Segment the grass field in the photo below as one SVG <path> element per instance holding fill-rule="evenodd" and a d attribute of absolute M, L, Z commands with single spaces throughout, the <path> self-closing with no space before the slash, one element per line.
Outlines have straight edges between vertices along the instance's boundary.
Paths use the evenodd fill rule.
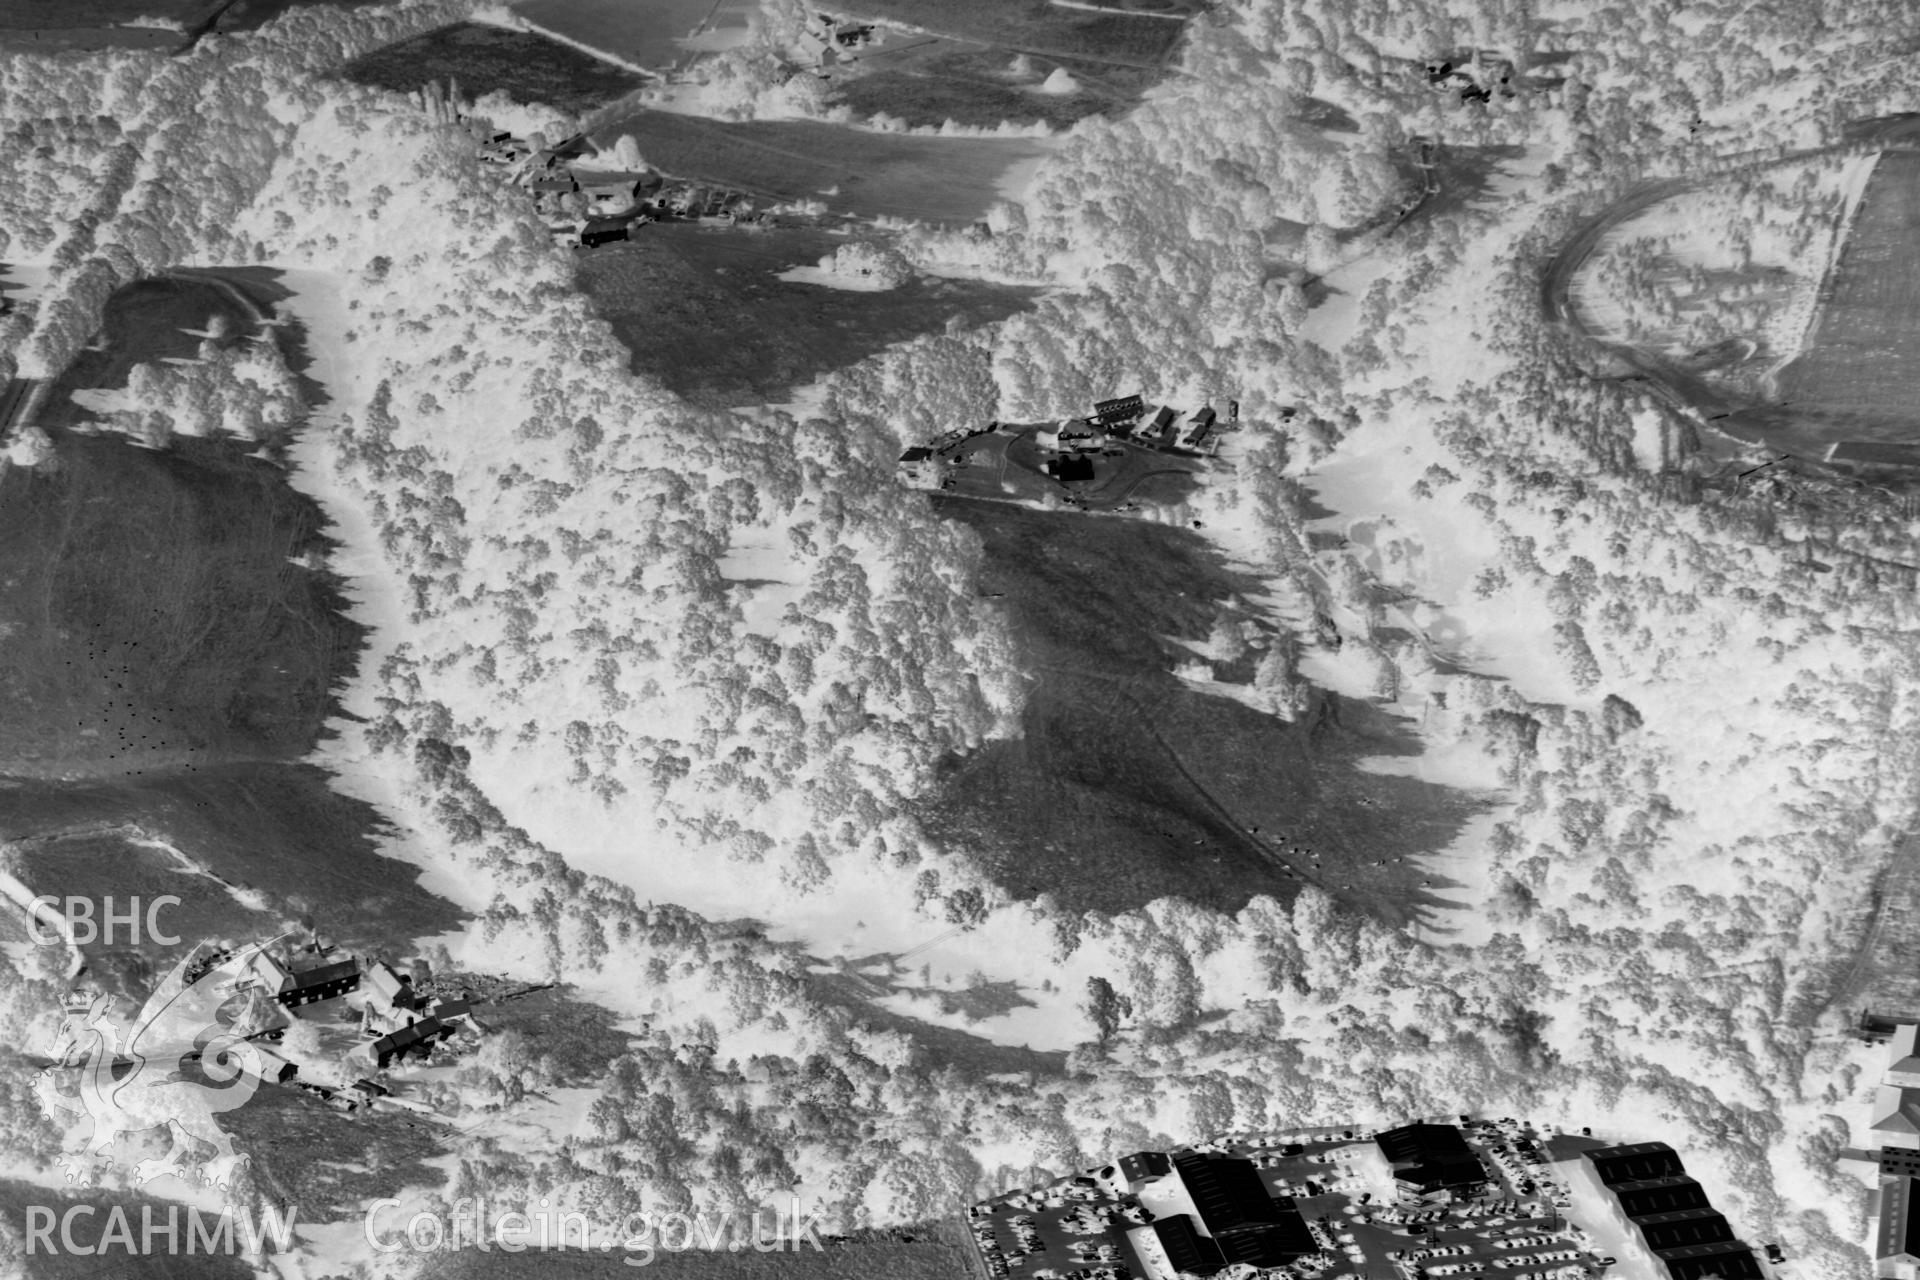
<path fill-rule="evenodd" d="M 223 312 L 244 332 L 250 320 L 231 294 L 203 279 L 144 281 L 117 293 L 107 307 L 104 342 L 86 351 L 56 380 L 40 423 L 52 434 L 59 466 L 50 472 L 9 469 L 0 475 L 0 601 L 0 774 L 84 769 L 121 777 L 212 757 L 293 758 L 309 749 L 358 651 L 361 632 L 340 613 L 343 602 L 331 577 L 298 563 L 327 550 L 319 507 L 289 484 L 283 470 L 248 455 L 248 445 L 184 437 L 162 452 L 138 448 L 117 435 L 83 435 L 69 430 L 84 414 L 69 399 L 74 389 L 122 386 L 131 363 L 194 354 L 198 340 L 183 332 Z"/>
<path fill-rule="evenodd" d="M 1920 236 L 1920 152 L 1892 151 L 1883 156 L 1874 170 L 1855 221 L 1831 277 L 1822 284 L 1815 323 L 1804 353 L 1778 375 L 1779 399 L 1797 406 L 1817 406 L 1896 423 L 1910 439 L 1920 428 L 1920 360 L 1914 356 L 1920 341 Z"/>
<path fill-rule="evenodd" d="M 981 590 L 1000 596 L 1035 683 L 1023 713 L 1023 735 L 950 761 L 926 819 L 939 834 L 980 847 L 1000 882 L 1022 899 L 1050 891 L 1068 911 L 1122 912 L 1168 894 L 1231 911 L 1256 893 L 1287 894 L 1302 881 L 1282 873 L 1271 851 L 1310 850 L 1324 861 L 1292 859 L 1335 894 L 1397 922 L 1426 897 L 1417 868 L 1391 858 L 1444 846 L 1467 815 L 1456 794 L 1412 779 L 1359 771 L 1362 757 L 1407 754 L 1415 745 L 1404 728 L 1368 704 L 1327 696 L 1314 712 L 1290 724 L 1224 697 L 1193 690 L 1172 673 L 1194 654 L 1167 637 L 1204 641 L 1235 595 L 1261 589 L 1230 571 L 1198 534 L 1158 524 L 935 498 L 939 511 L 978 530 L 987 548 Z M 1215 667 L 1216 680 L 1247 681 L 1252 660 Z"/>
<path fill-rule="evenodd" d="M 1047 124 L 1061 130 L 1088 116 L 1124 112 L 1159 78 L 1158 72 L 1062 57 L 1030 56 L 1016 67 L 1016 55 L 978 43 L 911 36 L 899 36 L 834 73 L 832 99 L 864 117 L 883 114 L 904 120 L 910 127 L 938 127 L 950 119 L 960 125 L 989 128 L 1004 121 Z M 1034 92 L 1056 68 L 1063 68 L 1080 84 L 1080 91 L 1063 96 Z"/>
<path fill-rule="evenodd" d="M 1141 67 L 1161 67 L 1173 53 L 1184 30 L 1184 23 L 1162 15 L 1190 15 L 1202 8 L 1195 0 L 1114 0 L 1110 8 L 1132 10 L 1121 14 L 1047 4 L 1042 0 L 972 0 L 960 5 L 947 0 L 857 0 L 839 16 L 877 19 L 901 23 L 933 33 L 1005 48 Z"/>
<path fill-rule="evenodd" d="M 683 61 L 700 45 L 744 31 L 746 12 L 754 6 L 747 0 L 627 0 L 528 0 L 513 7 L 536 26 L 640 66 L 666 68 Z M 689 39 L 698 30 L 705 38 Z"/>
<path fill-rule="evenodd" d="M 814 121 L 719 122 L 686 115 L 640 110 L 597 129 L 595 143 L 609 147 L 624 134 L 632 134 L 650 165 L 673 176 L 733 188 L 784 201 L 823 200 L 833 211 L 860 217 L 886 216 L 958 224 L 980 219 L 999 197 L 995 186 L 1012 167 L 1045 154 L 1050 145 L 1040 139 L 946 138 L 875 133 Z"/>
<path fill-rule="evenodd" d="M 357 82 L 406 93 L 432 81 L 457 80 L 464 97 L 478 97 L 497 90 L 522 103 L 540 103 L 578 114 L 617 99 L 643 83 L 645 78 L 545 37 L 481 24 L 460 24 L 439 29 L 377 51 L 345 65 L 340 74 Z"/>
<path fill-rule="evenodd" d="M 958 280 L 916 279 L 890 291 L 858 292 L 779 280 L 776 274 L 790 266 L 811 264 L 848 240 L 809 228 L 739 230 L 660 222 L 635 229 L 636 239 L 576 254 L 579 283 L 632 353 L 632 367 L 691 400 L 726 406 L 782 401 L 788 392 L 829 370 L 852 364 L 896 341 L 937 329 L 955 316 L 970 325 L 1003 318 L 1026 303 L 1030 290 Z"/>

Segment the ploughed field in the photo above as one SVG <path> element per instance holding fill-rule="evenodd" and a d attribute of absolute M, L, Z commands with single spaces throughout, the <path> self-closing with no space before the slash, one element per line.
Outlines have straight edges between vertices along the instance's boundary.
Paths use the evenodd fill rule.
<path fill-rule="evenodd" d="M 1031 676 L 1021 735 L 949 760 L 925 818 L 938 833 L 976 848 L 998 880 L 1019 898 L 1051 893 L 1068 911 L 1120 912 L 1169 894 L 1232 911 L 1257 893 L 1284 897 L 1307 881 L 1397 923 L 1438 898 L 1420 887 L 1424 874 L 1403 856 L 1443 848 L 1471 811 L 1461 794 L 1411 778 L 1362 771 L 1360 759 L 1418 750 L 1406 728 L 1369 704 L 1326 694 L 1294 723 L 1185 682 L 1174 671 L 1197 656 L 1179 640 L 1203 644 L 1224 616 L 1254 633 L 1237 655 L 1207 660 L 1215 681 L 1248 687 L 1264 646 L 1291 644 L 1291 637 L 1262 630 L 1237 599 L 1262 588 L 1230 570 L 1199 534 L 1165 525 L 935 497 L 937 510 L 976 529 L 986 546 L 980 589 L 1001 599 Z"/>
<path fill-rule="evenodd" d="M 1875 168 L 1831 278 L 1823 283 L 1814 329 L 1805 352 L 1779 375 L 1780 400 L 1795 406 L 1815 406 L 1865 429 L 1867 439 L 1920 438 L 1920 275 L 1920 152 L 1894 149 L 1883 154 Z"/>
<path fill-rule="evenodd" d="M 810 120 L 723 122 L 686 115 L 640 109 L 595 129 L 594 142 L 605 149 L 630 133 L 650 166 L 674 177 L 712 184 L 782 201 L 820 201 L 835 213 L 950 223 L 970 222 L 982 218 L 999 196 L 997 185 L 1014 166 L 1040 158 L 1050 147 L 1043 141 L 1019 138 L 955 138 L 886 134 Z"/>
<path fill-rule="evenodd" d="M 432 82 L 456 81 L 463 97 L 479 97 L 498 89 L 518 101 L 542 103 L 577 114 L 618 99 L 646 81 L 642 76 L 543 36 L 481 24 L 459 24 L 438 29 L 384 48 L 345 64 L 340 74 L 359 83 L 402 92 L 412 91 Z"/>
<path fill-rule="evenodd" d="M 733 229 L 668 222 L 636 227 L 631 238 L 577 254 L 578 282 L 632 354 L 631 367 L 694 402 L 729 407 L 778 401 L 822 373 L 857 362 L 893 343 L 943 327 L 951 319 L 973 326 L 1006 317 L 1026 303 L 1032 290 L 970 281 L 918 278 L 886 291 L 853 291 L 777 278 L 786 268 L 811 265 L 849 240 L 814 228 Z"/>

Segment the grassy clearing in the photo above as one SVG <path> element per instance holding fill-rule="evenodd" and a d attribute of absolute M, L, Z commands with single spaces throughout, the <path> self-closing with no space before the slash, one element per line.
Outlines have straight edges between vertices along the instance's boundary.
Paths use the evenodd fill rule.
<path fill-rule="evenodd" d="M 58 378 L 40 422 L 53 434 L 59 467 L 51 472 L 9 469 L 0 477 L 0 607 L 0 773 L 82 769 L 132 778 L 151 767 L 219 754 L 291 758 L 310 748 L 331 708 L 332 688 L 352 670 L 361 631 L 341 615 L 342 600 L 328 575 L 296 564 L 327 551 L 318 505 L 288 484 L 285 473 L 226 440 L 181 439 L 163 453 L 137 448 L 118 436 L 85 436 L 67 429 L 86 415 L 69 398 L 75 389 L 122 387 L 133 363 L 194 355 L 199 341 L 183 331 L 225 314 L 243 334 L 251 321 L 232 295 L 203 278 L 141 281 L 109 300 L 102 343 L 84 353 Z"/>
<path fill-rule="evenodd" d="M 12 469 L 0 476 L 0 578 L 12 586 L 0 601 L 0 620 L 9 635 L 0 663 L 0 770 L 89 767 L 133 777 L 160 763 L 213 753 L 296 755 L 310 746 L 331 706 L 332 687 L 349 672 L 360 644 L 359 629 L 339 614 L 340 598 L 330 579 L 291 560 L 324 550 L 318 507 L 287 484 L 284 473 L 225 442 L 186 439 L 158 454 L 112 436 L 82 437 L 55 429 L 59 471 L 49 474 Z"/>
<path fill-rule="evenodd" d="M 1920 399 L 1920 364 L 1912 354 L 1920 339 L 1920 260 L 1916 260 L 1913 219 L 1920 208 L 1920 153 L 1900 151 L 1886 153 L 1876 166 L 1832 277 L 1822 284 L 1816 319 L 1805 353 L 1783 370 L 1778 381 L 1780 400 L 1893 418 L 1912 426 Z"/>
<path fill-rule="evenodd" d="M 1133 10 L 1126 13 L 1100 12 L 1048 4 L 1040 0 L 975 0 L 963 5 L 944 0 L 857 0 L 854 10 L 859 16 L 896 22 L 941 35 L 1017 50 L 1149 68 L 1164 66 L 1176 47 L 1185 25 L 1156 14 L 1178 13 L 1190 16 L 1202 7 L 1191 0 L 1118 0 L 1111 7 Z"/>
<path fill-rule="evenodd" d="M 1204 642 L 1224 615 L 1260 631 L 1234 599 L 1260 587 L 1228 570 L 1199 535 L 1162 525 L 935 498 L 940 511 L 977 529 L 986 547 L 981 590 L 1000 597 L 1036 682 L 1023 713 L 1023 736 L 950 761 L 927 819 L 940 834 L 976 846 L 1003 885 L 1022 899 L 1051 891 L 1067 911 L 1119 912 L 1170 894 L 1231 911 L 1259 892 L 1285 896 L 1302 881 L 1283 874 L 1267 849 L 1312 851 L 1292 859 L 1339 896 L 1399 921 L 1423 895 L 1419 870 L 1392 857 L 1445 845 L 1466 815 L 1458 794 L 1411 779 L 1359 771 L 1359 759 L 1414 750 L 1405 728 L 1367 704 L 1328 697 L 1314 713 L 1290 724 L 1225 697 L 1193 690 L 1172 673 L 1195 655 L 1166 636 Z M 1258 651 L 1213 664 L 1216 680 L 1245 682 Z M 1285 637 L 1260 634 L 1258 644 L 1286 643 Z"/>
<path fill-rule="evenodd" d="M 1118 113 L 1130 107 L 1159 76 L 1154 72 L 1069 58 L 1017 55 L 976 43 L 898 36 L 836 73 L 833 99 L 865 117 L 883 114 L 904 120 L 910 127 L 938 127 L 950 119 L 959 125 L 990 128 L 1006 121 L 1024 124 L 1040 122 L 1062 130 L 1091 115 Z M 1063 68 L 1082 86 L 1079 92 L 1060 96 L 1034 91 L 1056 68 Z"/>
<path fill-rule="evenodd" d="M 478 24 L 460 24 L 439 29 L 382 49 L 345 65 L 341 73 L 355 82 L 407 93 L 432 81 L 457 80 L 463 95 L 474 97 L 501 90 L 519 102 L 542 103 L 577 115 L 622 97 L 646 81 L 641 76 L 541 36 Z"/>
<path fill-rule="evenodd" d="M 869 132 L 813 121 L 720 122 L 684 115 L 642 110 L 609 124 L 596 133 L 596 141 L 609 146 L 623 134 L 633 134 L 651 166 L 677 177 L 720 185 L 784 201 L 823 200 L 834 211 L 861 217 L 887 216 L 933 222 L 969 222 L 982 218 L 998 197 L 995 185 L 1012 166 L 1045 153 L 1048 144 L 1030 139 L 920 137 Z"/>
<path fill-rule="evenodd" d="M 786 267 L 811 264 L 848 240 L 813 229 L 736 230 L 667 223 L 638 228 L 635 240 L 578 254 L 576 260 L 580 283 L 632 353 L 632 367 L 691 400 L 727 406 L 778 401 L 823 372 L 857 362 L 890 344 L 938 328 L 954 317 L 970 325 L 1001 319 L 1023 305 L 1032 291 L 965 281 L 917 279 L 885 292 L 853 292 L 775 278 Z"/>
<path fill-rule="evenodd" d="M 443 1162 L 447 1131 L 443 1125 L 398 1112 L 366 1111 L 343 1115 L 306 1091 L 287 1087 L 260 1088 L 246 1104 L 222 1116 L 219 1123 L 232 1134 L 236 1149 L 249 1155 L 251 1173 L 273 1203 L 298 1205 L 303 1222 L 336 1218 L 359 1222 L 363 1216 L 360 1206 L 370 1199 L 393 1196 L 410 1186 L 438 1185 L 445 1175 Z"/>

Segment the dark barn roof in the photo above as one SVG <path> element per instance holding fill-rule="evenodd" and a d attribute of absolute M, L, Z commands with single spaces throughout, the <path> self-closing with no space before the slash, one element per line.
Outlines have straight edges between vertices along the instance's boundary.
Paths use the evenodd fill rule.
<path fill-rule="evenodd" d="M 293 989 L 300 990 L 329 985 L 351 980 L 356 982 L 359 975 L 358 963 L 350 958 L 346 960 L 293 972 Z"/>
<path fill-rule="evenodd" d="M 1644 1142 L 1599 1148 L 1584 1153 L 1598 1179 L 1605 1185 L 1685 1175 L 1685 1169 L 1679 1157 L 1669 1145 L 1663 1142 Z"/>
<path fill-rule="evenodd" d="M 1485 1170 L 1458 1128 L 1452 1125 L 1415 1123 L 1379 1133 L 1375 1142 L 1395 1169 L 1396 1180 L 1425 1192 L 1485 1182 Z"/>
<path fill-rule="evenodd" d="M 1174 1154 L 1171 1161 L 1208 1232 L 1216 1237 L 1239 1226 L 1279 1224 L 1285 1220 L 1281 1208 L 1267 1190 L 1252 1162 L 1243 1158 L 1205 1155 L 1192 1151 Z"/>
<path fill-rule="evenodd" d="M 1631 1219 L 1686 1210 L 1709 1208 L 1708 1198 L 1699 1183 L 1690 1176 L 1678 1176 L 1619 1183 L 1611 1188 L 1626 1216 Z"/>
<path fill-rule="evenodd" d="M 1708 1277 L 1715 1277 L 1719 1280 L 1764 1280 L 1764 1276 L 1750 1248 L 1744 1244 L 1734 1243 L 1702 1245 L 1663 1251 L 1657 1254 L 1672 1280 L 1703 1280 Z"/>
<path fill-rule="evenodd" d="M 1881 1259 L 1897 1257 L 1903 1254 L 1920 1256 L 1920 1220 L 1913 1212 L 1913 1199 L 1917 1180 L 1910 1177 L 1897 1177 L 1886 1183 L 1881 1189 L 1876 1256 Z"/>
<path fill-rule="evenodd" d="M 1649 1250 L 1655 1251 L 1698 1245 L 1733 1242 L 1736 1236 L 1721 1212 L 1709 1208 L 1646 1215 L 1633 1220 Z"/>
<path fill-rule="evenodd" d="M 1152 1227 L 1175 1272 L 1204 1276 L 1211 1275 L 1224 1268 L 1225 1260 L 1214 1242 L 1200 1235 L 1189 1215 L 1176 1215 L 1155 1220 Z"/>
<path fill-rule="evenodd" d="M 1117 1163 L 1121 1173 L 1129 1182 L 1162 1176 L 1171 1170 L 1171 1161 L 1165 1153 L 1154 1151 L 1142 1151 L 1123 1156 Z"/>

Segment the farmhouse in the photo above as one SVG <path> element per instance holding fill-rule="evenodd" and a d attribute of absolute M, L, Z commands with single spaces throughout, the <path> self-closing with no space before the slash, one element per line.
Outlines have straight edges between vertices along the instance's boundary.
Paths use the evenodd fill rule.
<path fill-rule="evenodd" d="M 900 479 L 912 487 L 938 487 L 937 467 L 932 449 L 924 446 L 914 446 L 907 449 L 900 455 L 897 466 Z"/>
<path fill-rule="evenodd" d="M 410 1055 L 424 1057 L 430 1052 L 433 1045 L 453 1035 L 455 1028 L 433 1017 L 414 1020 L 388 1034 L 362 1044 L 355 1051 L 365 1063 L 369 1063 L 376 1069 L 384 1069 L 396 1060 L 403 1060 Z"/>
<path fill-rule="evenodd" d="M 1216 411 L 1210 406 L 1202 406 L 1189 412 L 1181 421 L 1175 447 L 1197 451 L 1204 447 L 1208 437 L 1215 427 L 1217 419 Z"/>
<path fill-rule="evenodd" d="M 377 961 L 365 971 L 364 978 L 370 995 L 369 1006 L 377 1004 L 393 1010 L 411 1010 L 419 1007 L 421 1002 L 414 993 L 410 978 L 399 974 L 383 961 Z"/>
<path fill-rule="evenodd" d="M 1058 422 L 1042 428 L 1034 435 L 1035 444 L 1041 449 L 1062 451 L 1099 449 L 1105 442 L 1105 435 L 1094 423 L 1086 419 L 1063 419 Z"/>
<path fill-rule="evenodd" d="M 296 970 L 266 951 L 261 951 L 249 959 L 239 982 L 256 986 L 284 1006 L 294 1007 L 347 994 L 359 986 L 361 976 L 356 962 L 352 959 Z"/>
<path fill-rule="evenodd" d="M 1133 428 L 1133 437 L 1145 443 L 1156 444 L 1170 440 L 1176 416 L 1175 411 L 1169 406 L 1162 405 L 1144 413 Z"/>

